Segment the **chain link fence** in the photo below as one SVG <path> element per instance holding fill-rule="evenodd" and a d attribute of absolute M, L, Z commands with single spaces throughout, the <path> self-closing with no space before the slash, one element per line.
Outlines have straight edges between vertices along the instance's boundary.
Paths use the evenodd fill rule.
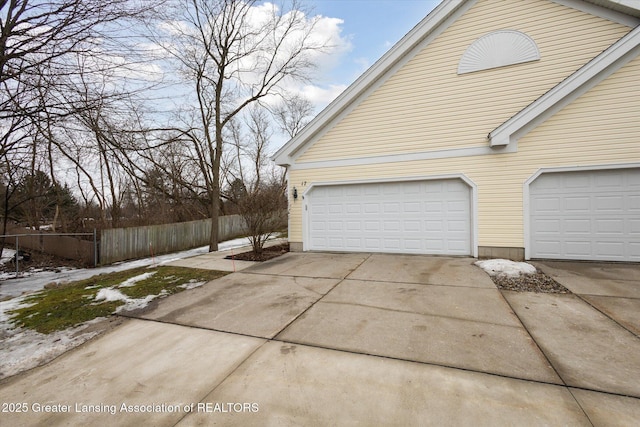
<path fill-rule="evenodd" d="M 30 232 L 0 235 L 0 239 L 4 239 L 5 244 L 15 244 L 15 254 L 12 261 L 15 265 L 16 276 L 20 274 L 21 263 L 25 263 L 25 256 L 29 256 L 27 250 L 33 250 L 63 258 L 77 260 L 82 262 L 87 265 L 97 266 L 99 261 L 99 244 L 96 231 L 94 229 L 93 233 L 52 233 L 35 231 Z"/>

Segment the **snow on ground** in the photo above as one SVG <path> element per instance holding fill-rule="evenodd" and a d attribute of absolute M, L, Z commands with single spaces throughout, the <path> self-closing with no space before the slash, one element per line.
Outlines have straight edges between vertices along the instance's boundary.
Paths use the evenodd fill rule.
<path fill-rule="evenodd" d="M 10 262 L 13 258 L 15 255 L 16 251 L 12 249 L 4 248 L 0 257 L 0 264 L 4 264 Z"/>
<path fill-rule="evenodd" d="M 129 311 L 146 307 L 153 299 L 169 294 L 163 290 L 159 295 L 149 295 L 144 298 L 136 299 L 128 297 L 117 289 L 111 287 L 109 288 L 104 288 L 99 290 L 95 298 L 95 301 L 122 301 L 126 303 L 120 306 L 116 309 L 116 313 L 123 311 Z M 117 287 L 123 287 L 122 283 Z"/>
<path fill-rule="evenodd" d="M 9 320 L 9 311 L 30 305 L 24 302 L 24 297 L 0 302 L 0 379 L 37 366 L 53 359 L 64 352 L 81 344 L 96 335 L 97 332 L 82 333 L 89 325 L 103 319 L 96 319 L 75 328 L 46 335 L 27 329 L 13 327 Z"/>
<path fill-rule="evenodd" d="M 96 335 L 97 331 L 82 333 L 90 324 L 104 320 L 102 317 L 73 328 L 48 334 L 42 334 L 32 330 L 19 328 L 5 330 L 6 335 L 0 339 L 0 379 L 38 366 L 54 359 L 63 353 L 87 341 Z M 0 325 L 3 330 L 5 325 Z"/>
<path fill-rule="evenodd" d="M 64 282 L 81 280 L 99 274 L 126 270 L 144 266 L 165 264 L 180 259 L 208 253 L 208 246 L 190 250 L 144 259 L 120 263 L 109 266 L 91 269 L 70 269 L 57 273 L 49 271 L 31 274 L 30 276 L 5 281 L 0 277 L 0 300 L 7 297 L 11 298 L 0 302 L 0 379 L 49 362 L 65 352 L 85 342 L 99 333 L 95 331 L 82 333 L 91 325 L 105 319 L 99 318 L 73 328 L 48 334 L 41 334 L 30 329 L 16 328 L 10 321 L 9 311 L 29 305 L 24 302 L 25 294 L 33 293 L 43 289 L 46 284 L 53 282 Z M 114 288 L 132 286 L 137 282 L 149 277 L 156 272 L 148 272 L 129 279 L 115 287 L 100 290 L 95 300 L 100 296 L 111 301 L 115 299 L 126 301 L 124 305 L 119 306 L 116 311 L 132 310 L 144 307 L 155 298 L 165 295 L 164 291 L 157 295 L 150 295 L 144 298 L 136 299 L 129 298 Z M 223 251 L 248 245 L 247 237 L 219 243 L 219 250 Z M 186 289 L 191 289 L 201 286 L 206 282 L 197 282 L 191 281 L 180 286 Z"/>
<path fill-rule="evenodd" d="M 523 262 L 516 262 L 504 259 L 490 259 L 488 260 L 478 261 L 474 263 L 492 276 L 498 276 L 503 275 L 509 277 L 517 277 L 523 274 L 536 274 L 536 269 L 533 265 Z"/>
<path fill-rule="evenodd" d="M 122 288 L 123 287 L 130 287 L 134 286 L 139 282 L 148 278 L 156 274 L 156 271 L 152 271 L 154 272 L 150 272 L 144 273 L 139 275 L 126 280 L 126 281 L 119 285 L 118 287 Z"/>
<path fill-rule="evenodd" d="M 128 297 L 118 290 L 113 288 L 104 288 L 99 290 L 95 298 L 96 301 L 104 301 L 108 302 L 119 301 L 125 301 L 129 299 Z"/>
<path fill-rule="evenodd" d="M 140 267 L 166 264 L 178 260 L 208 253 L 208 246 L 202 247 L 180 252 L 136 260 L 120 262 L 108 266 L 85 269 L 60 269 L 60 272 L 48 271 L 43 271 L 35 273 L 23 273 L 22 277 L 14 278 L 15 273 L 0 274 L 0 300 L 7 298 L 13 298 L 29 292 L 40 290 L 50 283 L 62 283 L 81 280 L 100 274 L 127 270 Z M 219 243 L 219 252 L 249 245 L 249 239 L 245 237 Z"/>
<path fill-rule="evenodd" d="M 187 290 L 193 289 L 198 287 L 202 286 L 208 282 L 198 282 L 194 280 L 196 279 L 192 279 L 187 283 L 179 286 L 179 287 L 184 289 Z"/>

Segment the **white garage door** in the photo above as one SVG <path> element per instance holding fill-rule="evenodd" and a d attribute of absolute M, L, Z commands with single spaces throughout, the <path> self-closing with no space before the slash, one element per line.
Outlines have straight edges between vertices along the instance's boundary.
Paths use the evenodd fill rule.
<path fill-rule="evenodd" d="M 617 170 L 572 172 L 562 173 L 545 173 L 538 177 L 530 186 L 531 258 L 542 258 L 588 260 L 640 261 L 640 169 L 619 169 Z"/>
<path fill-rule="evenodd" d="M 313 250 L 354 251 L 400 253 L 469 255 L 471 251 L 471 216 L 470 187 L 459 179 L 444 180 L 340 185 L 314 187 L 306 197 L 308 238 L 306 249 Z"/>

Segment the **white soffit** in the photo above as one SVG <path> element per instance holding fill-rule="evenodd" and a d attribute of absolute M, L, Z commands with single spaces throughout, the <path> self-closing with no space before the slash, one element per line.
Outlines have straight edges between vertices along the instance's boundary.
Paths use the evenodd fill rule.
<path fill-rule="evenodd" d="M 513 30 L 499 30 L 484 35 L 473 42 L 465 51 L 459 63 L 458 70 L 458 74 L 462 74 L 533 61 L 540 59 L 540 53 L 536 44 L 532 38 L 521 32 Z"/>

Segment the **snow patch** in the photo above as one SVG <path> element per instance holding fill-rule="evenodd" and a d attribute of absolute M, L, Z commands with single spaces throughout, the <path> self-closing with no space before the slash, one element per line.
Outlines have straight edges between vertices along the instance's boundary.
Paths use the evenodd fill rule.
<path fill-rule="evenodd" d="M 34 305 L 36 303 L 28 303 L 24 301 L 25 297 L 21 297 L 0 302 L 0 339 L 3 335 L 4 331 L 11 328 L 11 324 L 10 320 L 11 316 L 9 312 L 20 308 L 27 307 Z"/>
<path fill-rule="evenodd" d="M 103 300 L 108 302 L 117 301 L 126 301 L 130 299 L 121 292 L 115 289 L 111 288 L 104 288 L 99 290 L 95 298 L 96 301 L 101 301 Z"/>
<path fill-rule="evenodd" d="M 179 286 L 177 287 L 187 290 L 193 289 L 204 285 L 207 282 L 198 282 L 193 279 L 189 281 L 189 282 Z"/>
<path fill-rule="evenodd" d="M 12 249 L 4 248 L 0 257 L 0 264 L 5 264 L 11 261 L 15 255 L 16 251 Z"/>
<path fill-rule="evenodd" d="M 130 287 L 134 286 L 139 282 L 145 280 L 150 277 L 151 277 L 156 274 L 156 271 L 151 272 L 143 273 L 137 276 L 130 278 L 123 282 L 118 286 L 119 288 L 126 287 Z"/>
<path fill-rule="evenodd" d="M 134 310 L 146 307 L 153 299 L 164 296 L 168 294 L 167 290 L 163 290 L 157 295 L 149 295 L 143 298 L 138 299 L 130 298 L 118 290 L 113 288 L 102 288 L 97 294 L 94 301 L 122 301 L 126 304 L 117 307 L 115 312 L 119 313 L 123 311 L 127 311 Z"/>
<path fill-rule="evenodd" d="M 51 361 L 63 353 L 85 342 L 95 336 L 98 332 L 81 333 L 92 322 L 104 320 L 100 318 L 77 327 L 48 334 L 42 334 L 32 330 L 19 328 L 5 331 L 5 335 L 0 340 L 0 379 L 16 374 L 25 370 L 30 369 Z"/>
<path fill-rule="evenodd" d="M 491 276 L 498 276 L 517 277 L 524 274 L 535 274 L 537 271 L 533 265 L 523 262 L 516 262 L 505 259 L 492 259 L 488 260 L 478 261 L 474 263 L 481 268 Z"/>
<path fill-rule="evenodd" d="M 162 290 L 159 295 L 149 295 L 144 298 L 138 299 L 127 299 L 124 305 L 120 306 L 116 309 L 116 313 L 119 313 L 123 311 L 128 311 L 140 309 L 145 307 L 154 299 L 168 295 L 168 293 L 166 290 Z"/>
<path fill-rule="evenodd" d="M 77 327 L 48 334 L 42 334 L 30 329 L 14 328 L 11 319 L 12 315 L 8 312 L 34 304 L 24 301 L 24 296 L 10 300 L 0 302 L 0 379 L 49 362 L 63 353 L 83 343 L 94 336 L 98 332 L 82 333 L 87 326 L 103 319 L 96 319 Z"/>

